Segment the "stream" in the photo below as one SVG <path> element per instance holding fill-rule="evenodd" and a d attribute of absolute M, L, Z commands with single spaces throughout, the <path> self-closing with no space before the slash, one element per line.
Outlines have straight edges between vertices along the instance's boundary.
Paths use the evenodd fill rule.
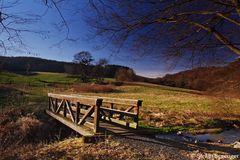
<path fill-rule="evenodd" d="M 200 134 L 196 135 L 190 134 L 181 134 L 179 135 L 175 133 L 176 134 L 159 134 L 155 136 L 158 139 L 166 139 L 183 142 L 185 141 L 188 142 L 217 142 L 221 143 L 230 144 L 240 140 L 240 129 L 229 129 L 231 130 L 226 130 L 220 133 L 214 134 Z"/>

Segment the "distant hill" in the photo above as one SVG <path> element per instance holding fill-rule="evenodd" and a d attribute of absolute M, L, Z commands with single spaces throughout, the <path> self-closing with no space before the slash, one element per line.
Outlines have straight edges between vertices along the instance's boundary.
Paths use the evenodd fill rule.
<path fill-rule="evenodd" d="M 44 59 L 32 57 L 10 57 L 0 56 L 0 61 L 1 69 L 7 71 L 18 72 L 22 72 L 26 71 L 29 66 L 29 68 L 30 71 L 34 71 L 49 72 L 57 72 L 61 73 L 65 72 L 64 65 L 70 65 L 71 63 L 57 61 Z"/>
<path fill-rule="evenodd" d="M 185 71 L 170 75 L 169 75 L 164 76 L 166 77 L 160 78 L 156 81 L 160 84 L 177 87 L 194 89 L 204 91 L 206 91 L 219 94 L 225 94 L 240 97 L 240 59 L 237 59 L 237 60 L 225 66 L 221 67 L 203 67 Z"/>
<path fill-rule="evenodd" d="M 28 70 L 31 72 L 53 72 L 64 73 L 68 72 L 69 68 L 73 67 L 75 65 L 74 63 L 66 62 L 62 62 L 53 60 L 49 60 L 40 58 L 32 57 L 10 57 L 0 56 L 0 70 L 12 72 L 19 72 L 23 73 L 27 71 Z M 127 69 L 131 69 L 128 67 L 117 65 L 106 65 L 103 73 L 105 77 L 109 78 L 113 78 L 118 70 L 121 68 Z M 95 67 L 93 65 L 89 67 L 91 68 Z"/>

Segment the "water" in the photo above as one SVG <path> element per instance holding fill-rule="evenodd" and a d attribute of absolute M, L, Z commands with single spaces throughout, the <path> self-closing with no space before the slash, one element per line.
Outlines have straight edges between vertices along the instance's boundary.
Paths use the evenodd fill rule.
<path fill-rule="evenodd" d="M 167 139 L 176 141 L 180 141 L 195 142 L 195 141 L 202 142 L 219 142 L 228 144 L 233 143 L 239 140 L 240 140 L 240 129 L 230 129 L 232 130 L 227 130 L 217 134 L 198 134 L 200 135 L 183 134 L 179 135 L 175 134 L 162 134 L 156 135 L 156 138 L 161 139 Z"/>

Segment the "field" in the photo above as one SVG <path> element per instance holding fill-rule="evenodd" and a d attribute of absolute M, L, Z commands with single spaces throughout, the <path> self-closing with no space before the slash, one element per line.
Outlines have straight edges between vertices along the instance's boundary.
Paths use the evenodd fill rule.
<path fill-rule="evenodd" d="M 76 133 L 49 117 L 44 112 L 48 105 L 47 94 L 49 92 L 71 94 L 71 93 L 80 94 L 122 98 L 143 99 L 143 105 L 140 109 L 140 129 L 152 133 L 160 133 L 184 131 L 193 133 L 212 132 L 218 132 L 227 128 L 240 127 L 239 119 L 240 115 L 240 100 L 226 97 L 217 97 L 206 95 L 202 92 L 192 90 L 135 82 L 117 82 L 113 79 L 104 79 L 105 83 L 101 85 L 94 83 L 94 80 L 88 83 L 81 83 L 77 78 L 65 74 L 55 73 L 35 73 L 29 76 L 12 73 L 8 73 L 4 72 L 0 74 L 0 105 L 1 109 L 0 118 L 0 138 L 1 142 L 0 151 L 2 159 L 12 159 L 17 157 L 20 159 L 65 159 L 67 155 L 68 158 L 83 159 L 110 159 L 126 159 L 127 156 L 135 159 L 148 158 L 157 159 L 149 151 L 149 146 L 144 144 L 141 153 L 133 147 L 131 143 L 127 145 L 129 140 L 123 140 L 123 142 L 113 139 L 109 139 L 104 142 L 93 144 L 83 144 Z M 161 150 L 168 150 L 163 154 L 161 153 L 160 159 L 164 159 L 165 156 L 174 155 L 173 152 L 179 152 L 179 150 L 168 148 L 163 145 L 156 145 L 156 154 Z M 139 141 L 133 141 L 133 143 L 142 146 Z M 188 155 L 192 152 L 183 152 Z"/>
<path fill-rule="evenodd" d="M 131 82 L 125 83 L 119 86 L 112 83 L 113 79 L 105 79 L 107 85 L 95 85 L 91 83 L 80 83 L 77 78 L 68 76 L 69 75 L 58 73 L 35 73 L 32 75 L 28 76 L 11 73 L 0 73 L 0 83 L 6 89 L 2 89 L 0 95 L 0 100 L 2 108 L 5 108 L 8 104 L 15 108 L 16 103 L 26 106 L 24 103 L 31 104 L 35 103 L 43 108 L 45 108 L 47 104 L 47 92 L 64 93 L 73 93 L 121 98 L 142 99 L 143 101 L 143 106 L 140 110 L 141 125 L 144 127 L 152 127 L 157 128 L 172 127 L 178 129 L 202 129 L 218 127 L 226 123 L 231 123 L 240 117 L 240 112 L 239 108 L 240 104 L 240 99 L 232 99 L 225 97 L 215 97 L 208 95 L 206 95 L 202 92 L 191 90 L 144 83 L 135 83 Z"/>

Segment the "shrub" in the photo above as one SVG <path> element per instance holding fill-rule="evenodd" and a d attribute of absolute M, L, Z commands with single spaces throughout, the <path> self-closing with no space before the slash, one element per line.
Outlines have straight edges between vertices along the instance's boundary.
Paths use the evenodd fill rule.
<path fill-rule="evenodd" d="M 79 86 L 76 87 L 76 85 L 73 90 L 79 92 L 87 92 L 102 93 L 107 93 L 116 91 L 114 87 L 111 85 L 104 85 L 92 84 L 94 85 Z"/>
<path fill-rule="evenodd" d="M 32 117 L 22 117 L 18 119 L 17 122 L 12 122 L 8 123 L 5 125 L 1 125 L 0 128 L 0 133 L 1 149 L 5 148 L 14 144 L 19 144 L 23 143 L 32 142 L 38 141 L 44 132 L 41 131 L 42 123 L 38 120 Z"/>
<path fill-rule="evenodd" d="M 134 81 L 136 77 L 136 76 L 135 72 L 131 69 L 119 69 L 116 73 L 116 75 L 115 76 L 118 81 Z"/>
<path fill-rule="evenodd" d="M 38 120 L 34 118 L 30 117 L 22 117 L 17 120 L 16 124 L 18 127 L 20 131 L 23 143 L 24 142 L 29 142 L 36 141 L 37 138 L 42 137 L 41 133 L 42 123 Z"/>
<path fill-rule="evenodd" d="M 114 81 L 109 84 L 111 84 L 117 86 L 122 86 L 123 84 L 123 82 L 121 81 Z"/>

